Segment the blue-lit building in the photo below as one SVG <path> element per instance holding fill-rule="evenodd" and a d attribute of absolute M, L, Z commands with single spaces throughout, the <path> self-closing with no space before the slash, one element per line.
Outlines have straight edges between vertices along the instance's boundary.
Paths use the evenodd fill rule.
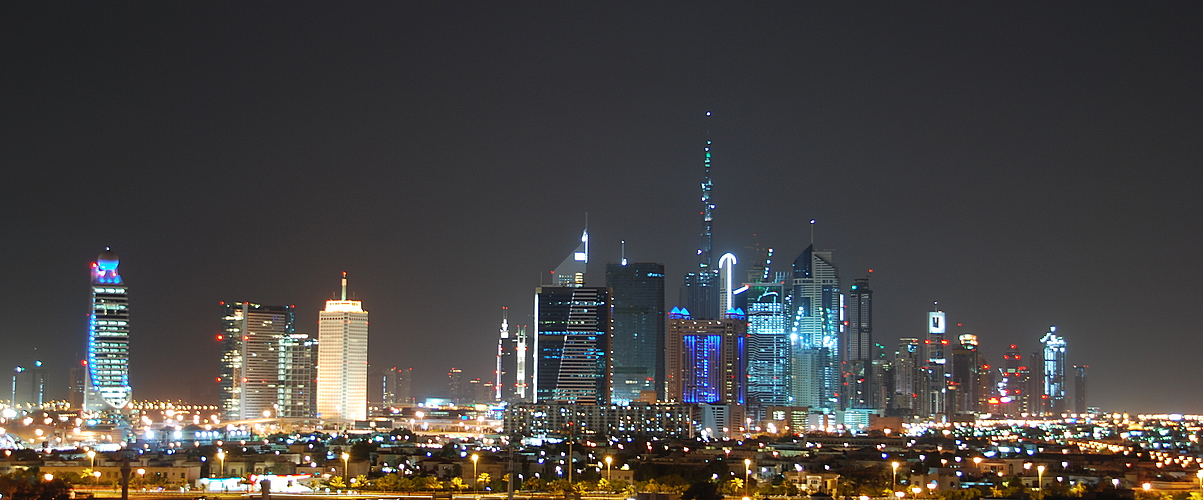
<path fill-rule="evenodd" d="M 716 320 L 692 319 L 687 309 L 675 308 L 669 313 L 667 334 L 666 369 L 668 384 L 668 400 L 672 402 L 745 405 L 747 398 L 747 318 L 742 310 L 730 310 L 725 318 Z"/>
<path fill-rule="evenodd" d="M 657 401 L 663 399 L 665 392 L 664 378 L 665 334 L 665 280 L 664 265 L 657 263 L 620 263 L 606 265 L 606 286 L 613 291 L 612 370 L 613 374 L 611 402 L 615 404 L 628 404 L 633 401 Z"/>
<path fill-rule="evenodd" d="M 811 244 L 794 260 L 792 286 L 788 304 L 792 319 L 790 338 L 791 346 L 791 406 L 808 406 L 813 410 L 838 410 L 840 389 L 842 382 L 839 369 L 839 356 L 844 317 L 843 300 L 838 273 L 830 251 L 816 251 Z"/>
<path fill-rule="evenodd" d="M 747 398 L 749 404 L 761 407 L 789 405 L 790 344 L 786 302 L 788 291 L 784 276 L 775 276 L 771 268 L 773 249 L 758 251 L 762 256 L 748 273 L 748 283 L 734 291 L 733 300 L 735 308 L 745 311 L 747 318 Z"/>
<path fill-rule="evenodd" d="M 129 309 L 128 290 L 118 270 L 119 257 L 107 246 L 94 263 L 91 270 L 92 304 L 89 325 L 89 339 L 87 361 L 88 369 L 84 398 L 84 409 L 91 411 L 109 411 L 125 409 L 132 399 L 129 377 Z"/>

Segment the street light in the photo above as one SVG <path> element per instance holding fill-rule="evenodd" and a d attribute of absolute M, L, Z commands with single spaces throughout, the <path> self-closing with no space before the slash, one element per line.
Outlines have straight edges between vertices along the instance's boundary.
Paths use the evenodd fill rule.
<path fill-rule="evenodd" d="M 44 474 L 43 479 L 48 482 L 53 481 L 54 477 L 55 476 L 51 473 L 48 473 Z"/>
<path fill-rule="evenodd" d="M 94 469 L 95 467 L 95 460 L 96 452 L 93 450 L 89 450 L 88 452 L 87 450 L 87 455 L 91 461 L 91 463 L 90 468 Z"/>
<path fill-rule="evenodd" d="M 894 460 L 891 464 L 893 474 L 891 488 L 893 490 L 897 490 L 897 480 L 896 476 L 900 463 Z"/>
<path fill-rule="evenodd" d="M 92 476 L 93 474 L 94 480 L 94 488 L 98 488 L 98 483 L 99 479 L 101 476 L 101 472 L 99 471 L 93 471 Z"/>
<path fill-rule="evenodd" d="M 745 498 L 750 498 L 749 492 L 750 484 L 750 470 L 751 460 L 746 458 L 744 459 L 745 471 Z"/>
<path fill-rule="evenodd" d="M 136 471 L 139 477 L 139 487 L 143 487 L 144 485 L 144 476 L 146 472 L 145 468 L 140 468 Z"/>
<path fill-rule="evenodd" d="M 475 453 L 471 455 L 471 460 L 473 464 L 474 475 L 473 482 L 474 493 L 479 494 L 478 482 L 479 482 L 478 466 L 478 462 L 479 456 Z"/>
<path fill-rule="evenodd" d="M 350 456 L 349 453 L 343 452 L 340 457 L 344 462 L 344 479 L 348 479 L 349 475 L 348 466 L 349 468 L 348 461 Z"/>
<path fill-rule="evenodd" d="M 606 456 L 605 459 L 607 470 L 607 481 L 610 482 L 612 481 L 611 470 L 611 465 L 613 460 L 613 456 Z M 1201 469 L 1200 474 L 1201 482 L 1203 482 L 1203 469 Z"/>
<path fill-rule="evenodd" d="M 215 457 L 219 459 L 220 471 L 220 477 L 224 478 L 224 459 L 226 455 L 223 450 L 219 449 Z"/>
<path fill-rule="evenodd" d="M 1045 465 L 1037 465 L 1038 477 L 1038 489 L 1042 495 L 1043 484 L 1042 479 L 1043 473 L 1045 470 Z"/>

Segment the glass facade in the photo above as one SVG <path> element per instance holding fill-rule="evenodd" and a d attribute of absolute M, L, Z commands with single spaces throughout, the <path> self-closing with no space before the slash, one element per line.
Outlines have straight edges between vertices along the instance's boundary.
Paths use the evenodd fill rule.
<path fill-rule="evenodd" d="M 610 289 L 602 287 L 538 287 L 535 293 L 535 371 L 533 375 L 535 403 L 549 402 L 583 404 L 608 404 L 610 395 L 611 369 L 611 311 L 613 306 Z"/>
<path fill-rule="evenodd" d="M 652 398 L 660 401 L 664 396 L 665 304 L 664 265 L 655 263 L 631 263 L 627 265 L 610 263 L 606 267 L 606 284 L 613 292 L 613 329 L 612 333 L 613 353 L 612 365 L 613 377 L 611 402 L 615 404 L 628 404 L 633 401 Z"/>
<path fill-rule="evenodd" d="M 790 404 L 814 409 L 837 410 L 841 379 L 838 364 L 841 339 L 843 335 L 843 301 L 837 269 L 833 264 L 832 253 L 828 251 L 815 251 L 812 244 L 793 262 L 793 278 L 789 306 L 793 319 L 791 327 L 791 377 Z"/>

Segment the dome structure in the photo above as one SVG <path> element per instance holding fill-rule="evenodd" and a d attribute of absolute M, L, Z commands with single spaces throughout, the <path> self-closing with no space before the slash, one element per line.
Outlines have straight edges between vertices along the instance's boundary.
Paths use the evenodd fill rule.
<path fill-rule="evenodd" d="M 105 247 L 105 251 L 98 256 L 96 263 L 100 271 L 111 271 L 117 269 L 119 263 L 119 259 L 116 253 L 112 251 L 109 247 Z"/>

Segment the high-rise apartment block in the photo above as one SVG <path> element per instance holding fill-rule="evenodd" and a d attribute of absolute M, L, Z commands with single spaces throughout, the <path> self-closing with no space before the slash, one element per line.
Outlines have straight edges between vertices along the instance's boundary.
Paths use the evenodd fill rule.
<path fill-rule="evenodd" d="M 382 401 L 383 405 L 396 407 L 403 406 L 407 406 L 416 404 L 412 391 L 412 368 L 404 368 L 392 367 L 391 369 L 383 373 L 380 380 L 382 387 Z"/>
<path fill-rule="evenodd" d="M 317 417 L 326 420 L 364 420 L 367 416 L 368 359 L 368 312 L 363 309 L 361 300 L 347 300 L 347 276 L 343 272 L 341 300 L 327 300 L 325 309 L 319 313 L 317 391 Z"/>
<path fill-rule="evenodd" d="M 222 303 L 222 332 L 219 336 L 222 350 L 218 381 L 221 410 L 226 420 L 241 420 L 274 416 L 294 418 L 312 417 L 316 398 L 315 386 L 316 342 L 307 335 L 295 333 L 295 307 L 290 305 L 275 306 L 235 301 Z"/>
<path fill-rule="evenodd" d="M 92 265 L 91 279 L 92 291 L 92 309 L 89 321 L 89 339 L 87 365 L 89 369 L 84 397 L 84 408 L 91 411 L 109 411 L 125 409 L 132 399 L 129 377 L 129 350 L 130 334 L 128 289 L 118 271 L 119 257 L 107 247 Z"/>
<path fill-rule="evenodd" d="M 612 367 L 613 377 L 611 402 L 615 404 L 628 404 L 634 401 L 663 399 L 665 392 L 665 273 L 663 263 L 628 263 L 624 262 L 606 264 L 606 285 L 613 293 Z"/>

